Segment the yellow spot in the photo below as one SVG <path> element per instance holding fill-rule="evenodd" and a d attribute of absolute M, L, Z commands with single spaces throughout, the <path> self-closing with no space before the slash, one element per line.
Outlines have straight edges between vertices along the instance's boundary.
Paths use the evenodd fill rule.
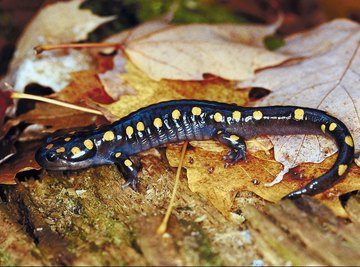
<path fill-rule="evenodd" d="M 55 152 L 60 153 L 65 152 L 65 148 L 63 147 L 61 147 L 55 150 L 57 151 Z"/>
<path fill-rule="evenodd" d="M 129 167 L 132 166 L 132 162 L 128 159 L 127 158 L 124 162 L 125 166 Z"/>
<path fill-rule="evenodd" d="M 172 114 L 172 118 L 175 119 L 179 119 L 181 115 L 180 111 L 178 109 L 174 109 L 176 110 L 173 110 Z"/>
<path fill-rule="evenodd" d="M 63 140 L 67 142 L 71 140 L 71 138 L 69 137 L 67 137 Z"/>
<path fill-rule="evenodd" d="M 50 149 L 55 145 L 51 144 L 48 144 L 46 147 L 46 149 Z"/>
<path fill-rule="evenodd" d="M 263 115 L 261 111 L 254 111 L 253 114 L 253 116 L 255 120 L 259 120 L 262 119 Z"/>
<path fill-rule="evenodd" d="M 144 131 L 145 129 L 144 123 L 142 122 L 138 122 L 136 126 L 136 129 L 139 131 Z"/>
<path fill-rule="evenodd" d="M 304 110 L 302 109 L 296 109 L 294 112 L 294 116 L 295 120 L 303 120 L 304 118 Z"/>
<path fill-rule="evenodd" d="M 163 123 L 161 119 L 159 118 L 155 118 L 153 124 L 154 126 L 158 128 L 162 127 Z"/>
<path fill-rule="evenodd" d="M 75 155 L 79 154 L 81 151 L 79 147 L 73 147 L 71 150 L 72 154 Z"/>
<path fill-rule="evenodd" d="M 337 126 L 337 124 L 335 123 L 331 123 L 329 127 L 330 132 L 331 131 L 334 131 Z"/>
<path fill-rule="evenodd" d="M 119 158 L 121 156 L 121 152 L 117 152 L 115 155 L 116 158 Z"/>
<path fill-rule="evenodd" d="M 352 137 L 350 136 L 346 136 L 345 139 L 345 143 L 351 147 L 353 147 L 354 146 Z"/>
<path fill-rule="evenodd" d="M 241 112 L 239 111 L 234 111 L 232 114 L 232 118 L 237 121 L 239 121 L 241 117 Z"/>
<path fill-rule="evenodd" d="M 321 125 L 321 129 L 323 132 L 324 134 L 326 131 L 326 126 L 327 125 L 323 124 Z"/>
<path fill-rule="evenodd" d="M 112 131 L 108 131 L 106 132 L 105 132 L 103 136 L 104 140 L 108 141 L 112 141 L 115 137 L 113 132 Z"/>
<path fill-rule="evenodd" d="M 222 132 L 222 130 L 217 131 L 217 134 L 221 134 Z"/>
<path fill-rule="evenodd" d="M 341 164 L 340 166 L 339 164 L 338 171 L 338 175 L 341 176 L 344 174 L 348 166 L 345 164 Z"/>
<path fill-rule="evenodd" d="M 126 134 L 129 136 L 127 137 L 131 137 L 134 132 L 134 131 L 133 127 L 129 126 L 127 126 L 126 130 Z"/>
<path fill-rule="evenodd" d="M 87 149 L 91 150 L 92 149 L 94 145 L 92 141 L 88 139 L 84 141 L 84 145 Z"/>
<path fill-rule="evenodd" d="M 201 108 L 197 107 L 193 107 L 192 110 L 192 114 L 196 116 L 199 116 L 202 112 Z"/>
<path fill-rule="evenodd" d="M 231 140 L 236 141 L 240 139 L 239 136 L 235 135 L 231 135 L 230 138 Z"/>
<path fill-rule="evenodd" d="M 214 115 L 214 120 L 217 122 L 221 122 L 223 118 L 221 114 L 222 113 L 216 112 Z"/>

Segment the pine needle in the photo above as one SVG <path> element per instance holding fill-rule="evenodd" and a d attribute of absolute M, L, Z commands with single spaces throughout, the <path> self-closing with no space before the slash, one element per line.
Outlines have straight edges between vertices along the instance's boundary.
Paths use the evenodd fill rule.
<path fill-rule="evenodd" d="M 11 98 L 16 99 L 26 99 L 35 100 L 48 103 L 57 105 L 69 108 L 86 112 L 98 115 L 103 115 L 103 113 L 97 110 L 92 109 L 79 106 L 72 104 L 71 104 L 57 100 L 51 99 L 44 97 L 34 95 L 18 92 L 12 92 L 11 97 Z"/>
<path fill-rule="evenodd" d="M 165 215 L 162 222 L 158 228 L 156 233 L 160 235 L 165 233 L 167 229 L 167 226 L 169 218 L 171 214 L 172 209 L 174 205 L 175 199 L 176 194 L 180 179 L 181 170 L 183 165 L 184 159 L 186 153 L 186 149 L 188 144 L 188 141 L 185 141 L 182 148 L 179 164 L 176 175 L 174 187 L 172 193 L 171 199 L 169 204 Z"/>

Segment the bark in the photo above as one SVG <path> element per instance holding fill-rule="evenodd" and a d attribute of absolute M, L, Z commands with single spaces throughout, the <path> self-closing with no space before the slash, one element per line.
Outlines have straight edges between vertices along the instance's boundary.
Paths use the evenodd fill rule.
<path fill-rule="evenodd" d="M 123 180 L 115 166 L 103 166 L 75 172 L 53 173 L 42 171 L 38 178 L 29 178 L 15 186 L 2 186 L 2 197 L 5 201 L 0 207 L 0 265 L 215 265 L 290 264 L 295 265 L 316 264 L 337 265 L 358 263 L 360 258 L 359 197 L 353 197 L 349 200 L 347 208 L 352 222 L 343 220 L 336 217 L 322 205 L 311 199 L 304 199 L 296 202 L 285 201 L 275 204 L 266 203 L 251 193 L 239 193 L 230 218 L 226 218 L 201 196 L 191 192 L 187 186 L 186 173 L 182 175 L 175 206 L 171 216 L 167 233 L 157 236 L 156 231 L 166 210 L 170 197 L 176 170 L 169 166 L 165 157 L 154 153 L 142 154 L 141 159 L 143 168 L 139 192 L 121 188 Z"/>

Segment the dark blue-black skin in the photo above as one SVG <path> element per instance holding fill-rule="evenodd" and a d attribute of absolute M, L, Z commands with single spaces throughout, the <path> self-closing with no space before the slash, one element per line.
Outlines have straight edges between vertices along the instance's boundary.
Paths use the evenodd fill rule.
<path fill-rule="evenodd" d="M 180 100 L 158 103 L 138 110 L 110 125 L 103 126 L 93 131 L 73 133 L 50 141 L 36 152 L 36 160 L 44 168 L 50 170 L 75 170 L 97 165 L 110 164 L 116 164 L 126 179 L 124 187 L 129 185 L 136 190 L 138 169 L 128 156 L 164 144 L 173 143 L 185 140 L 200 140 L 215 139 L 229 147 L 230 151 L 224 158 L 226 167 L 231 165 L 245 158 L 246 148 L 244 140 L 250 138 L 261 135 L 321 134 L 333 138 L 338 146 L 338 156 L 333 166 L 323 175 L 313 180 L 305 186 L 287 195 L 288 198 L 296 198 L 302 195 L 315 195 L 331 187 L 344 176 L 354 157 L 354 146 L 352 137 L 345 125 L 338 119 L 320 110 L 291 106 L 277 106 L 246 108 L 235 105 L 215 102 L 195 100 Z"/>

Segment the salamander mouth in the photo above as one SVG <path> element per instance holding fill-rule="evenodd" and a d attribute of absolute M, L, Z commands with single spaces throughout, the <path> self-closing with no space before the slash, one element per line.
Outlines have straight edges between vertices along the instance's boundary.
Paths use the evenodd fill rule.
<path fill-rule="evenodd" d="M 82 166 L 78 166 L 81 165 L 74 162 L 70 162 L 60 158 L 59 157 L 55 152 L 50 151 L 44 147 L 42 147 L 36 152 L 35 157 L 35 159 L 38 164 L 44 169 L 56 171 L 57 170 L 61 171 L 68 170 L 74 170 L 84 168 L 88 166 L 84 160 L 81 164 Z"/>
<path fill-rule="evenodd" d="M 46 156 L 45 158 L 46 150 L 43 148 L 45 147 L 42 147 L 38 149 L 35 155 L 35 159 L 36 161 L 41 167 L 45 167 L 46 163 Z"/>

